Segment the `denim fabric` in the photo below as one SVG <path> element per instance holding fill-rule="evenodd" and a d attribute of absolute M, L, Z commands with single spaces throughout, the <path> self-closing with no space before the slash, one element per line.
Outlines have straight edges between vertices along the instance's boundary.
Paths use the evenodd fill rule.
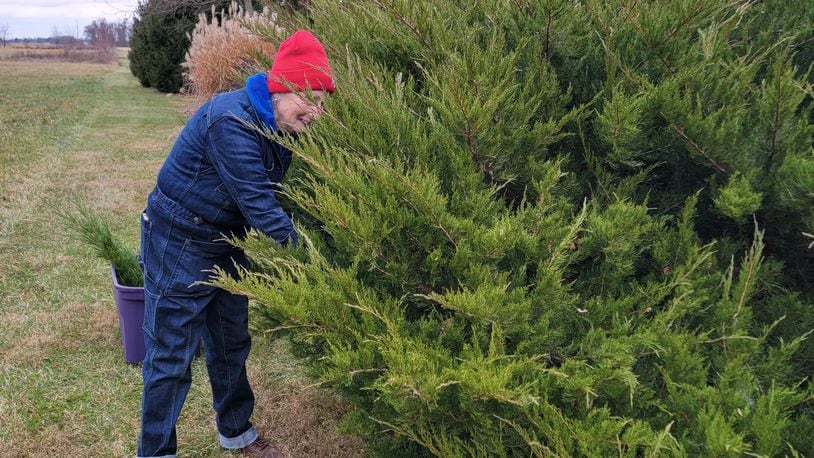
<path fill-rule="evenodd" d="M 270 95 L 265 88 L 265 75 L 256 75 L 261 78 L 265 93 L 262 97 L 254 91 L 251 99 L 247 88 L 217 95 L 201 107 L 187 123 L 158 174 L 157 185 L 163 193 L 183 207 L 224 232 L 250 226 L 284 244 L 291 238 L 296 245 L 297 236 L 290 219 L 277 202 L 275 193 L 291 162 L 291 153 L 250 126 L 274 122 L 273 118 L 266 118 L 272 113 Z"/>
<path fill-rule="evenodd" d="M 179 206 L 156 189 L 149 198 L 147 208 L 142 217 L 142 258 L 144 263 L 145 297 L 144 338 L 147 351 L 143 364 L 142 431 L 137 456 L 158 456 L 175 454 L 176 448 L 176 423 L 191 382 L 190 365 L 202 337 L 213 396 L 217 427 L 223 444 L 249 442 L 256 434 L 249 419 L 253 411 L 254 397 L 248 381 L 245 366 L 251 345 L 248 329 L 248 299 L 210 286 L 194 283 L 208 279 L 208 270 L 217 264 L 234 276 L 236 269 L 235 264 L 245 265 L 246 259 L 242 252 L 219 240 L 222 236 L 210 228 L 196 215 Z"/>
<path fill-rule="evenodd" d="M 245 363 L 251 346 L 248 324 L 248 299 L 201 283 L 209 279 L 211 269 L 216 265 L 231 275 L 236 275 L 237 266 L 246 266 L 245 254 L 223 240 L 224 236 L 243 236 L 247 227 L 253 227 L 283 243 L 298 241 L 289 217 L 280 207 L 274 195 L 275 186 L 283 177 L 291 161 L 290 153 L 250 127 L 246 123 L 274 123 L 268 92 L 259 91 L 251 95 L 244 89 L 216 96 L 197 111 L 184 128 L 158 175 L 157 185 L 149 197 L 142 219 L 141 256 L 144 268 L 145 294 L 144 334 L 146 353 L 143 363 L 142 429 L 138 447 L 138 456 L 174 456 L 177 447 L 175 426 L 191 383 L 191 363 L 199 342 L 203 339 L 220 443 L 227 448 L 242 448 L 257 439 L 257 433 L 250 421 L 254 405 L 254 397 L 247 378 Z M 254 86 L 265 88 L 265 81 L 256 76 Z"/>
<path fill-rule="evenodd" d="M 223 435 L 219 435 L 219 442 L 222 447 L 233 450 L 247 447 L 257 440 L 259 436 L 255 428 L 253 427 L 239 436 L 230 438 L 224 437 Z"/>

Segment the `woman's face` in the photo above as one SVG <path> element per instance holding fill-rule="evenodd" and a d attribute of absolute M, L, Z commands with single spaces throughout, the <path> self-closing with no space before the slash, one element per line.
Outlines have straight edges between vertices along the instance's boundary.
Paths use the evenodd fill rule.
<path fill-rule="evenodd" d="M 272 98 L 276 123 L 279 129 L 290 134 L 298 134 L 308 127 L 309 124 L 320 117 L 323 112 L 323 102 L 325 95 L 325 91 L 311 91 L 309 95 L 300 95 L 293 93 L 280 93 L 272 94 Z"/>

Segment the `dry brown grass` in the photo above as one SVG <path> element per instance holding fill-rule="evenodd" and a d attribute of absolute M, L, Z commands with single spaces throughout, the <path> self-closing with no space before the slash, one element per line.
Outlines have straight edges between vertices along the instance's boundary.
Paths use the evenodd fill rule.
<path fill-rule="evenodd" d="M 259 71 L 267 71 L 276 51 L 276 44 L 264 40 L 258 36 L 251 33 L 247 27 L 254 23 L 273 24 L 277 17 L 272 13 L 244 13 L 234 1 L 227 11 L 216 12 L 214 5 L 211 11 L 212 22 L 208 21 L 205 14 L 201 14 L 195 29 L 191 36 L 191 44 L 183 64 L 185 71 L 185 91 L 194 97 L 192 110 L 216 93 L 241 87 L 246 76 Z"/>
<path fill-rule="evenodd" d="M 0 48 L 0 60 L 13 61 L 56 61 L 80 63 L 110 63 L 116 60 L 116 48 L 99 48 L 80 45 L 47 45 L 27 44 L 25 45 L 13 45 Z"/>
<path fill-rule="evenodd" d="M 62 48 L 55 45 L 39 44 L 33 43 L 31 44 L 10 44 L 4 47 L 0 47 L 0 59 L 3 59 L 21 52 L 38 52 L 46 55 L 51 54 L 57 54 Z"/>
<path fill-rule="evenodd" d="M 285 356 L 278 359 L 274 367 L 249 366 L 249 376 L 256 394 L 260 393 L 254 416 L 255 425 L 268 441 L 275 444 L 289 457 L 366 457 L 365 441 L 355 436 L 337 434 L 336 429 L 340 421 L 351 409 L 350 404 L 328 390 L 314 385 L 314 381 L 306 377 L 297 360 L 291 357 L 286 341 L 262 342 L 264 352 Z"/>
<path fill-rule="evenodd" d="M 65 76 L 95 76 L 104 74 L 110 72 L 110 68 L 103 66 L 89 66 L 85 63 L 75 63 L 52 60 L 53 61 L 18 61 L 0 64 L 0 78 L 23 76 L 35 76 L 42 73 L 46 64 L 49 71 L 56 72 Z M 0 51 L 11 47 L 4 48 L 0 47 Z"/>
<path fill-rule="evenodd" d="M 66 305 L 56 312 L 38 312 L 21 316 L 13 316 L 7 320 L 15 323 L 18 328 L 24 327 L 30 331 L 15 342 L 9 349 L 0 354 L 0 367 L 9 367 L 24 363 L 28 364 L 40 362 L 55 351 L 77 351 L 86 340 L 113 346 L 117 345 L 115 330 L 118 325 L 116 312 L 108 304 L 94 303 L 74 303 Z M 81 336 L 81 339 L 65 339 L 61 337 L 66 335 Z"/>

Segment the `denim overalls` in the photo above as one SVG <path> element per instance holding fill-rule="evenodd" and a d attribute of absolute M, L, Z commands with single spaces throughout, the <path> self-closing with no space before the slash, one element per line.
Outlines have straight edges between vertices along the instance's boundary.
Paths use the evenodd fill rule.
<path fill-rule="evenodd" d="M 246 265 L 244 254 L 223 240 L 225 236 L 242 236 L 250 226 L 284 243 L 297 243 L 297 236 L 289 217 L 281 208 L 274 195 L 276 184 L 281 181 L 291 161 L 290 153 L 249 126 L 264 124 L 276 130 L 265 74 L 249 77 L 246 88 L 218 95 L 202 106 L 187 123 L 158 174 L 157 185 L 149 197 L 142 219 L 141 255 L 144 263 L 145 297 L 144 333 L 146 354 L 143 364 L 142 430 L 138 448 L 138 456 L 174 456 L 176 449 L 176 423 L 191 382 L 190 364 L 202 337 L 221 446 L 228 448 L 244 448 L 258 437 L 250 421 L 255 398 L 247 380 L 245 364 L 251 344 L 248 328 L 248 299 L 197 282 L 208 280 L 212 267 L 219 266 L 234 276 L 237 265 Z"/>

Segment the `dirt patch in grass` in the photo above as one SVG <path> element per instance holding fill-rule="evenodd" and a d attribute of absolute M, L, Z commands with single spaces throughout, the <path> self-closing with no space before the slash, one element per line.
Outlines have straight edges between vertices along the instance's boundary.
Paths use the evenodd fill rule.
<path fill-rule="evenodd" d="M 287 455 L 293 457 L 363 457 L 365 449 L 363 439 L 348 435 L 338 435 L 337 428 L 339 419 L 349 411 L 351 407 L 335 394 L 320 388 L 307 388 L 303 385 L 291 385 L 276 393 L 272 390 L 264 390 L 263 395 L 267 400 L 260 400 L 256 410 L 255 419 L 257 426 L 264 434 L 267 440 L 282 448 Z"/>
<path fill-rule="evenodd" d="M 66 456 L 66 450 L 76 450 L 83 441 L 81 430 L 74 428 L 49 424 L 42 430 L 37 433 L 43 437 L 48 437 L 49 441 L 36 441 L 30 442 L 21 440 L 4 443 L 2 452 L 0 452 L 0 456 L 7 457 L 23 457 L 46 456 L 51 457 Z M 18 421 L 21 432 L 25 430 L 24 425 Z M 4 420 L 8 420 L 4 415 Z"/>
<path fill-rule="evenodd" d="M 90 343 L 118 350 L 120 344 L 117 333 L 118 319 L 112 304 L 91 304 L 69 303 L 55 313 L 39 312 L 30 315 L 18 314 L 8 314 L 3 317 L 3 322 L 15 323 L 17 329 L 30 326 L 30 330 L 16 338 L 13 345 L 0 356 L 0 368 L 24 364 L 35 365 L 53 354 L 75 352 Z"/>
<path fill-rule="evenodd" d="M 35 332 L 17 339 L 15 344 L 6 352 L 2 356 L 2 360 L 0 360 L 0 367 L 6 367 L 19 365 L 24 363 L 29 364 L 36 364 L 43 360 L 48 348 L 53 347 L 58 338 L 54 335 L 46 332 Z"/>
<path fill-rule="evenodd" d="M 366 444 L 360 437 L 338 433 L 337 426 L 353 406 L 334 392 L 314 385 L 314 381 L 306 376 L 302 362 L 291 355 L 288 342 L 283 339 L 269 341 L 257 335 L 256 344 L 248 365 L 249 377 L 256 395 L 256 403 L 253 422 L 264 437 L 291 457 L 366 457 Z M 259 359 L 255 354 L 262 354 Z"/>

